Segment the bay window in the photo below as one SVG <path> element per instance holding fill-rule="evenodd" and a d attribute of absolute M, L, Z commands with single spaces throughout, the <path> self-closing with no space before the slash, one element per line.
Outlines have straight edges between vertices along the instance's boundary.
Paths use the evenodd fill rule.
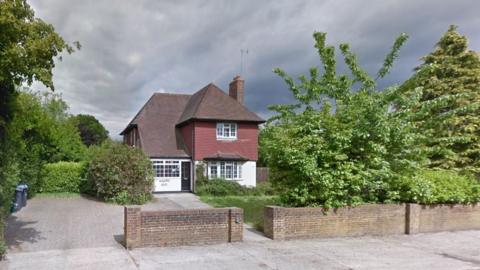
<path fill-rule="evenodd" d="M 211 179 L 216 178 L 220 178 L 230 180 L 241 180 L 242 178 L 242 164 L 241 162 L 229 161 L 220 161 L 218 162 L 209 162 L 208 165 L 208 178 Z"/>

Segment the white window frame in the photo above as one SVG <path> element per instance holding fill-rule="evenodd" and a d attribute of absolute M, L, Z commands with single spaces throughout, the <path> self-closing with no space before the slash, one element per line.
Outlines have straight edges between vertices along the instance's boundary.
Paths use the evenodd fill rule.
<path fill-rule="evenodd" d="M 152 160 L 152 164 L 154 172 L 154 176 L 158 178 L 180 178 L 181 176 L 181 162 L 178 160 Z"/>
<path fill-rule="evenodd" d="M 208 162 L 208 179 L 218 178 L 222 178 L 222 179 L 238 181 L 243 180 L 242 175 L 242 168 L 243 162 L 233 161 L 218 161 L 214 162 Z"/>
<path fill-rule="evenodd" d="M 216 136 L 217 140 L 237 140 L 238 128 L 236 123 L 229 123 L 221 122 L 216 124 Z"/>

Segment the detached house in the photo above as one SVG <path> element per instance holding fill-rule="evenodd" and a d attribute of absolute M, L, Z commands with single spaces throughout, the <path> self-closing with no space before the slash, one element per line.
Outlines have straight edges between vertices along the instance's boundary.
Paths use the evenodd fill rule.
<path fill-rule="evenodd" d="M 155 175 L 155 192 L 179 191 L 193 191 L 196 177 L 196 168 L 201 165 L 204 169 L 204 174 L 209 178 L 222 178 L 234 181 L 247 186 L 256 186 L 256 163 L 258 156 L 258 126 L 265 121 L 244 106 L 244 81 L 237 75 L 230 84 L 229 95 L 211 83 L 192 95 L 160 93 L 156 93 L 152 96 L 128 125 L 121 133 L 126 144 L 141 148 L 152 161 Z"/>

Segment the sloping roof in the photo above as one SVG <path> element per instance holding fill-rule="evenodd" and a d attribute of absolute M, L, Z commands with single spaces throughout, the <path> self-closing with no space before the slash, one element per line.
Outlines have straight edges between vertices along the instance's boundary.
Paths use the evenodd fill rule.
<path fill-rule="evenodd" d="M 150 157 L 189 157 L 185 150 L 182 137 L 179 135 L 175 125 L 182 114 L 187 103 L 192 95 L 158 93 L 155 93 L 149 100 L 121 134 L 125 132 L 131 127 L 136 125 L 138 128 L 141 146 L 146 155 Z"/>
<path fill-rule="evenodd" d="M 217 87 L 211 83 L 192 95 L 178 94 L 156 93 L 151 97 L 128 125 L 119 135 L 123 135 L 134 127 L 138 127 L 138 129 L 141 147 L 147 156 L 152 157 L 190 157 L 186 151 L 182 136 L 176 127 L 191 120 L 215 120 L 238 121 L 261 123 L 265 121 L 250 111 L 244 106 Z"/>
<path fill-rule="evenodd" d="M 212 83 L 211 83 L 192 95 L 183 113 L 178 122 L 178 126 L 193 119 L 204 120 L 216 120 L 239 121 L 263 123 L 265 121 L 261 118 L 224 92 Z"/>

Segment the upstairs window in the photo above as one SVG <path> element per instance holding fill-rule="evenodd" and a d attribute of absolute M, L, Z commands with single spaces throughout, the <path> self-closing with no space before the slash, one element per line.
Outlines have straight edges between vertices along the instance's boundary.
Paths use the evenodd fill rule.
<path fill-rule="evenodd" d="M 217 123 L 217 130 L 216 134 L 217 139 L 237 139 L 237 124 L 235 123 Z"/>

